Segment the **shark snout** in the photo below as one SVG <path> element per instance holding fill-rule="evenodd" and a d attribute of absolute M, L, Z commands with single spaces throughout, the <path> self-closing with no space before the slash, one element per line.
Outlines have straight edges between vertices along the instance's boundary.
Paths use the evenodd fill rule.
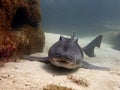
<path fill-rule="evenodd" d="M 67 58 L 68 59 L 73 60 L 73 57 L 67 54 L 61 53 L 63 54 L 58 53 L 60 54 L 56 53 L 55 54 L 54 56 L 59 57 Z"/>

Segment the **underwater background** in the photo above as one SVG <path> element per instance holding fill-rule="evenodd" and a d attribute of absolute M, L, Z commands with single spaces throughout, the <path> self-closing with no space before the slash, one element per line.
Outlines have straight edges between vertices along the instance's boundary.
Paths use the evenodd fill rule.
<path fill-rule="evenodd" d="M 63 34 L 71 35 L 72 31 L 76 32 L 76 36 L 78 37 L 82 37 L 94 35 L 102 33 L 111 32 L 120 32 L 120 0 L 41 0 L 40 4 L 42 11 L 42 22 L 41 24 L 44 31 L 47 32 Z"/>

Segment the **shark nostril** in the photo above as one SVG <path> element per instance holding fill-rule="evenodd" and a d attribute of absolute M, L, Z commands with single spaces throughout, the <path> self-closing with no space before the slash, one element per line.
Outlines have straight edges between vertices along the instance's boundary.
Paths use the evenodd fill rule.
<path fill-rule="evenodd" d="M 72 60 L 74 58 L 72 56 L 68 56 L 68 58 Z"/>
<path fill-rule="evenodd" d="M 53 54 L 58 57 L 59 56 L 61 55 L 57 53 Z"/>

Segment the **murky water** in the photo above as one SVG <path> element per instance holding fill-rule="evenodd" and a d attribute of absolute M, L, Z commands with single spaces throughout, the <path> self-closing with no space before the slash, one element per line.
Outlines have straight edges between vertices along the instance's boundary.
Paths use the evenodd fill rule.
<path fill-rule="evenodd" d="M 89 37 L 93 36 L 97 34 L 103 34 L 104 36 L 104 42 L 110 44 L 112 43 L 112 45 L 114 40 L 115 42 L 113 43 L 117 44 L 118 48 L 120 47 L 120 8 L 120 0 L 41 0 L 41 6 L 43 15 L 42 18 L 42 22 L 41 24 L 44 31 L 47 32 L 63 34 L 71 35 L 72 31 L 76 32 L 76 36 L 79 37 Z"/>

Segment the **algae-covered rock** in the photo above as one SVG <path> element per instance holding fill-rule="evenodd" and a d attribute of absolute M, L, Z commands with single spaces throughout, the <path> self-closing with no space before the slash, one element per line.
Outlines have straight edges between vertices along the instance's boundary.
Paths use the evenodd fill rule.
<path fill-rule="evenodd" d="M 45 39 L 43 31 L 42 31 L 40 26 L 41 18 L 41 12 L 39 6 L 40 8 L 40 0 L 5 0 L 0 0 L 0 61 L 10 61 L 14 59 L 15 60 L 18 58 L 16 57 L 20 57 L 24 54 L 29 54 L 37 52 L 41 52 L 43 51 Z"/>

